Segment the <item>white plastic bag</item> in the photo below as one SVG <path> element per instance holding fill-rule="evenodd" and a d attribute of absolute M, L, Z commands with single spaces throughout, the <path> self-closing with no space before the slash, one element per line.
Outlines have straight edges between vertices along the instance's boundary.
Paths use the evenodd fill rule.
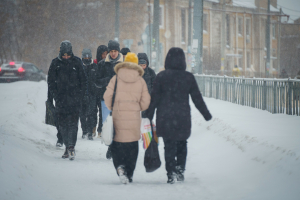
<path fill-rule="evenodd" d="M 106 124 L 102 132 L 101 136 L 102 140 L 105 144 L 105 145 L 109 146 L 112 143 L 114 134 L 113 119 L 112 114 L 111 116 L 111 112 L 109 116 L 108 116 L 106 120 Z"/>

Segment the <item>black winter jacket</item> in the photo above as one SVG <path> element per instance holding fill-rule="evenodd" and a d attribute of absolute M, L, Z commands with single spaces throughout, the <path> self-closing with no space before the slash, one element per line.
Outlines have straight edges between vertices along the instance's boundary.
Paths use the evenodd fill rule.
<path fill-rule="evenodd" d="M 83 65 L 83 67 L 84 67 L 88 85 L 88 95 L 91 95 L 96 96 L 97 94 L 97 89 L 95 84 L 96 80 L 97 71 L 98 67 L 97 64 L 93 63 L 92 63 L 88 65 Z"/>
<path fill-rule="evenodd" d="M 102 60 L 98 63 L 98 68 L 96 76 L 96 85 L 98 92 L 99 96 L 100 94 L 100 98 L 103 102 L 103 96 L 106 90 L 106 88 L 111 78 L 116 74 L 114 70 L 115 65 L 121 62 L 123 62 L 123 58 L 122 54 L 119 53 L 120 56 L 116 63 L 112 63 L 109 58 L 110 55 L 108 54 L 106 58 Z"/>
<path fill-rule="evenodd" d="M 48 81 L 49 89 L 55 101 L 55 105 L 57 112 L 62 113 L 70 113 L 79 112 L 81 102 L 85 93 L 87 84 L 86 79 L 84 72 L 82 63 L 80 58 L 73 56 L 66 61 L 65 61 L 59 57 L 53 59 L 49 69 L 48 76 Z"/>
<path fill-rule="evenodd" d="M 189 101 L 189 94 L 197 109 L 199 110 L 206 120 L 210 120 L 212 117 L 208 110 L 200 92 L 193 74 L 186 71 L 185 57 L 182 49 L 178 48 L 172 48 L 167 55 L 165 66 L 166 70 L 157 74 L 151 94 L 151 102 L 146 114 L 149 119 L 152 120 L 156 108 L 156 126 L 157 135 L 166 139 L 178 141 L 188 139 L 191 133 L 191 117 Z M 178 53 L 178 49 L 182 50 Z M 171 56 L 169 54 L 171 50 Z M 169 60 L 173 58 L 171 62 Z"/>

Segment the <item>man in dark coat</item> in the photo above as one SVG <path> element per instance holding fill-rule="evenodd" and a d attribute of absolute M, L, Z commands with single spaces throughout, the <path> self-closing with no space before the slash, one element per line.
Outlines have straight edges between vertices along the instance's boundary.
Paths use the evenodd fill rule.
<path fill-rule="evenodd" d="M 77 139 L 78 126 L 80 106 L 86 89 L 86 79 L 83 68 L 82 63 L 80 58 L 74 56 L 72 50 L 72 46 L 70 42 L 66 40 L 62 42 L 60 46 L 60 50 L 59 54 L 57 58 L 53 59 L 48 73 L 48 79 L 49 89 L 54 98 L 56 105 L 56 111 L 58 115 L 58 123 L 59 129 L 63 137 L 63 141 L 65 145 L 66 149 L 64 154 L 63 154 L 62 158 L 68 158 L 72 161 L 75 157 L 75 147 Z"/>
<path fill-rule="evenodd" d="M 92 54 L 90 49 L 83 49 L 82 54 L 82 60 L 85 73 L 87 80 L 87 89 L 81 106 L 82 106 L 80 113 L 80 118 L 82 130 L 83 134 L 82 135 L 83 140 L 87 135 L 89 140 L 93 140 L 93 136 L 92 135 L 94 127 L 96 127 L 97 121 L 97 109 L 96 100 L 97 90 L 95 85 L 96 77 L 97 65 L 94 63 L 92 63 Z"/>
<path fill-rule="evenodd" d="M 148 90 L 151 95 L 151 93 L 154 81 L 156 77 L 156 74 L 153 69 L 151 69 L 149 65 L 149 61 L 146 53 L 138 53 L 138 64 L 144 69 L 144 73 L 143 77 L 147 85 Z M 142 118 L 146 118 L 145 113 L 145 111 L 143 111 L 142 114 Z"/>
<path fill-rule="evenodd" d="M 100 45 L 97 49 L 96 56 L 96 60 L 95 58 L 93 62 L 96 64 L 97 64 L 107 56 L 108 50 L 107 46 L 103 45 Z"/>
<path fill-rule="evenodd" d="M 178 181 L 183 181 L 184 179 L 183 173 L 185 169 L 187 152 L 187 140 L 191 133 L 191 117 L 189 101 L 189 95 L 191 96 L 192 100 L 196 107 L 207 121 L 213 118 L 208 110 L 200 92 L 193 74 L 186 71 L 186 65 L 184 51 L 180 48 L 171 48 L 166 56 L 165 65 L 165 70 L 157 74 L 151 94 L 151 102 L 146 114 L 151 121 L 154 115 L 155 109 L 157 109 L 156 124 L 156 132 L 158 136 L 163 138 L 165 147 L 165 155 L 166 167 L 168 178 L 168 183 L 174 183 L 176 175 Z"/>
<path fill-rule="evenodd" d="M 109 114 L 110 110 L 106 107 L 103 97 L 104 92 L 105 94 L 106 88 L 111 78 L 116 74 L 114 70 L 115 65 L 121 62 L 123 62 L 123 56 L 120 52 L 120 46 L 118 42 L 113 40 L 110 40 L 108 44 L 108 52 L 109 52 L 106 58 L 102 60 L 98 63 L 98 68 L 96 84 L 97 86 L 101 91 L 101 96 L 100 94 L 102 109 L 102 122 L 104 122 Z M 110 146 L 109 148 L 106 155 L 107 159 L 111 159 L 111 155 Z"/>

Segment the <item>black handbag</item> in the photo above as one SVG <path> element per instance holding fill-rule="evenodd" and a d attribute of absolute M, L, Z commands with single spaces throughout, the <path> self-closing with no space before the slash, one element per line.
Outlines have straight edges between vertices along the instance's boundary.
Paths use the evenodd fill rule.
<path fill-rule="evenodd" d="M 45 103 L 46 105 L 46 110 L 45 123 L 49 125 L 56 126 L 57 121 L 56 118 L 56 111 L 54 106 L 53 103 L 47 100 Z"/>
<path fill-rule="evenodd" d="M 151 140 L 151 141 L 148 147 L 145 152 L 144 161 L 144 165 L 147 173 L 148 172 L 152 172 L 158 169 L 161 165 L 160 157 L 159 156 L 158 145 L 153 136 Z M 153 129 L 151 120 L 150 119 L 152 133 L 153 133 Z"/>

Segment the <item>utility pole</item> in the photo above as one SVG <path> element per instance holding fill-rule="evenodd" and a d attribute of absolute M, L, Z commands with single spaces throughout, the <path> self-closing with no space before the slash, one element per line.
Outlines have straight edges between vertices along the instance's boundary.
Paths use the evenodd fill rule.
<path fill-rule="evenodd" d="M 266 39 L 267 50 L 266 63 L 266 67 L 265 71 L 266 75 L 264 76 L 269 77 L 270 63 L 270 47 L 271 49 L 270 40 L 270 0 L 268 0 L 268 7 L 267 11 L 268 10 L 267 22 Z"/>
<path fill-rule="evenodd" d="M 193 50 L 196 55 L 195 56 L 195 73 L 202 74 L 203 72 L 203 65 L 202 67 L 203 59 L 203 52 L 202 54 L 203 48 L 203 0 L 194 0 L 194 18 L 193 25 L 194 29 Z"/>
<path fill-rule="evenodd" d="M 155 39 L 155 43 L 154 50 L 156 56 L 155 61 L 155 71 L 158 72 L 160 67 L 159 64 L 160 64 L 159 60 L 160 56 L 159 41 L 159 31 L 160 13 L 160 6 L 159 8 L 160 1 L 158 0 L 154 0 L 153 10 L 154 8 L 153 15 L 153 38 Z"/>
<path fill-rule="evenodd" d="M 222 10 L 223 10 L 222 14 L 222 18 L 221 33 L 221 69 L 222 75 L 224 75 L 225 69 L 225 42 L 226 42 L 225 40 L 226 36 L 225 38 L 226 33 L 225 31 L 226 17 L 226 13 L 225 11 L 226 7 L 225 0 L 222 0 Z"/>
<path fill-rule="evenodd" d="M 191 51 L 191 42 L 192 40 L 191 38 L 192 34 L 191 36 L 192 32 L 192 0 L 189 0 L 189 4 L 188 15 L 188 49 L 189 47 Z"/>
<path fill-rule="evenodd" d="M 148 1 L 149 7 L 149 14 L 148 12 L 149 16 L 148 31 L 149 35 L 148 36 L 149 44 L 148 42 L 149 46 L 149 55 L 148 55 L 150 63 L 148 63 L 152 65 L 152 31 L 151 26 L 152 28 L 151 18 L 152 10 L 151 12 L 150 0 Z"/>
<path fill-rule="evenodd" d="M 115 39 L 113 40 L 119 41 L 119 7 L 120 9 L 119 4 L 119 0 L 115 0 Z"/>

